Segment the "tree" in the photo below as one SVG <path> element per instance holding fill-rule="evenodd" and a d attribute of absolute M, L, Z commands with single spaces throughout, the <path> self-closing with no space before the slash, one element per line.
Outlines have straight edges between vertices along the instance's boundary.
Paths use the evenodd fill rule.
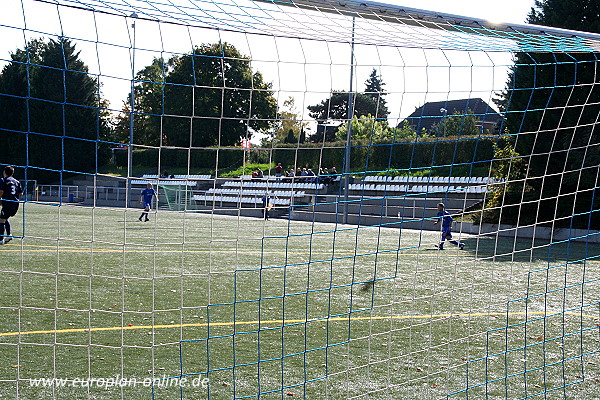
<path fill-rule="evenodd" d="M 309 116 L 315 119 L 321 127 L 310 139 L 314 142 L 331 141 L 335 140 L 335 134 L 336 128 L 330 126 L 331 122 L 348 120 L 348 104 L 349 96 L 348 92 L 340 91 L 332 91 L 330 97 L 315 105 L 308 106 Z M 367 90 L 363 93 L 355 93 L 353 96 L 353 118 L 357 117 L 374 116 L 377 120 L 381 122 L 381 126 L 385 125 L 388 130 L 387 122 L 387 118 L 389 114 L 384 97 L 386 94 L 383 88 L 384 84 L 377 72 L 374 68 L 370 76 L 365 83 Z"/>
<path fill-rule="evenodd" d="M 153 64 L 143 69 L 138 75 L 143 81 L 136 85 L 136 103 L 140 102 L 140 111 L 146 114 L 140 123 L 141 140 L 158 141 L 161 132 L 167 136 L 168 145 L 185 147 L 226 146 L 236 145 L 244 137 L 250 138 L 254 132 L 260 131 L 264 133 L 273 128 L 277 110 L 277 104 L 272 92 L 270 83 L 266 83 L 260 73 L 252 71 L 250 59 L 239 52 L 233 45 L 226 43 L 200 45 L 194 49 L 192 54 L 172 57 L 164 66 L 161 60 L 155 60 Z M 138 120 L 136 115 L 135 133 L 137 137 Z"/>
<path fill-rule="evenodd" d="M 301 143 L 301 144 L 306 142 L 306 133 L 304 129 L 305 128 L 302 128 L 300 134 L 299 141 L 297 142 Z"/>
<path fill-rule="evenodd" d="M 152 63 L 144 68 L 136 74 L 136 83 L 134 89 L 134 135 L 133 139 L 134 143 L 152 146 L 157 146 L 161 144 L 160 134 L 161 130 L 160 117 L 163 113 L 162 107 L 163 89 L 165 81 L 165 77 L 172 67 L 172 64 L 167 63 L 161 58 L 154 58 Z M 123 104 L 122 113 L 117 116 L 115 127 L 115 138 L 122 143 L 128 143 L 130 131 L 130 114 L 131 92 Z M 162 145 L 168 145 L 168 138 L 163 134 Z"/>
<path fill-rule="evenodd" d="M 377 105 L 377 113 L 372 115 L 376 115 L 380 118 L 385 118 L 389 115 L 389 111 L 387 107 L 387 103 L 384 97 L 387 94 L 384 89 L 385 84 L 375 68 L 374 67 L 368 79 L 366 80 L 365 85 L 366 85 L 364 94 L 369 97 L 373 99 Z"/>
<path fill-rule="evenodd" d="M 11 54 L 11 62 L 4 67 L 0 77 L 0 127 L 9 145 L 0 147 L 0 158 L 10 163 L 35 167 L 29 169 L 28 178 L 56 180 L 59 175 L 53 171 L 93 172 L 108 156 L 107 146 L 99 145 L 98 140 L 109 137 L 110 126 L 105 110 L 100 109 L 107 104 L 100 96 L 99 85 L 79 56 L 74 44 L 70 40 L 62 38 L 46 42 L 40 39 L 29 42 L 25 49 L 19 49 Z"/>
<path fill-rule="evenodd" d="M 535 5 L 532 9 L 528 17 L 528 22 L 533 24 L 550 26 L 574 30 L 579 30 L 589 32 L 600 33 L 600 3 L 596 0 L 536 0 Z"/>
<path fill-rule="evenodd" d="M 333 91 L 330 97 L 324 100 L 318 104 L 307 107 L 309 111 L 309 116 L 315 119 L 321 124 L 330 121 L 334 121 L 347 120 L 348 106 L 348 93 L 341 91 Z M 378 110 L 377 103 L 373 98 L 362 93 L 356 93 L 353 98 L 354 106 L 354 116 L 376 115 Z"/>
<path fill-rule="evenodd" d="M 368 115 L 359 117 L 354 116 L 352 123 L 351 137 L 353 140 L 364 141 L 372 141 L 373 143 L 377 143 L 393 138 L 393 132 L 389 127 L 387 122 L 374 119 L 369 113 Z M 339 128 L 336 134 L 336 139 L 340 141 L 346 140 L 348 129 L 348 123 L 344 123 Z"/>
<path fill-rule="evenodd" d="M 508 78 L 507 87 L 497 103 L 506 116 L 505 123 L 510 132 L 518 132 L 515 148 L 528 165 L 528 181 L 537 195 L 538 209 L 533 212 L 538 215 L 538 222 L 551 221 L 560 226 L 572 223 L 576 226 L 587 227 L 590 222 L 600 226 L 600 215 L 595 213 L 589 218 L 590 210 L 600 208 L 600 196 L 593 193 L 597 185 L 597 166 L 600 162 L 600 132 L 596 123 L 600 110 L 600 89 L 597 84 L 597 77 L 600 71 L 598 61 L 600 53 L 564 53 L 520 52 L 515 55 L 515 63 Z M 596 0 L 537 0 L 528 17 L 528 22 L 541 25 L 600 33 L 600 3 Z"/>
<path fill-rule="evenodd" d="M 336 141 L 336 135 L 338 130 L 341 125 L 336 126 L 332 125 L 318 124 L 315 132 L 311 135 L 309 137 L 310 142 L 315 143 L 332 142 Z M 301 137 L 300 143 L 304 143 L 306 138 L 303 130 Z"/>
<path fill-rule="evenodd" d="M 297 143 L 299 139 L 300 133 L 307 123 L 300 120 L 297 112 L 295 108 L 295 99 L 290 96 L 283 102 L 283 109 L 279 110 L 277 121 L 275 128 L 275 139 L 285 143 Z"/>
<path fill-rule="evenodd" d="M 293 130 L 294 129 L 290 129 L 288 132 L 288 134 L 286 137 L 283 141 L 283 142 L 287 144 L 291 144 L 298 143 L 298 139 L 297 139 Z"/>
<path fill-rule="evenodd" d="M 509 223 L 529 224 L 534 223 L 535 212 L 531 213 L 531 204 L 520 205 L 522 200 L 529 197 L 532 188 L 527 184 L 524 160 L 514 148 L 514 143 L 507 142 L 502 145 L 494 143 L 494 154 L 492 162 L 492 174 L 497 183 L 490 186 L 485 207 L 481 215 L 481 222 L 498 223 Z"/>
<path fill-rule="evenodd" d="M 417 133 L 414 127 L 410 125 L 408 121 L 405 120 L 397 126 L 393 131 L 393 140 L 396 141 L 404 139 L 413 139 L 417 137 Z M 429 137 L 432 136 L 428 134 L 424 128 L 422 128 L 420 133 L 418 136 L 421 138 Z"/>
<path fill-rule="evenodd" d="M 457 111 L 451 116 L 442 119 L 441 123 L 437 123 L 432 126 L 430 134 L 433 136 L 448 136 L 471 135 L 476 135 L 480 133 L 480 128 L 477 126 L 478 122 L 476 117 L 470 109 L 469 109 L 465 115 Z"/>

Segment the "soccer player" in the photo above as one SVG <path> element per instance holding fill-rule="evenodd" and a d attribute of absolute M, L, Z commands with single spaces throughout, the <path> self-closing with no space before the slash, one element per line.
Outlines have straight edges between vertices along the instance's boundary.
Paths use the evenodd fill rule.
<path fill-rule="evenodd" d="M 265 194 L 261 199 L 264 210 L 264 219 L 269 221 L 269 217 L 270 211 L 273 205 L 270 201 L 270 197 L 269 192 L 265 192 Z"/>
<path fill-rule="evenodd" d="M 437 207 L 438 209 L 437 218 L 433 224 L 438 224 L 441 219 L 442 223 L 442 227 L 441 242 L 437 247 L 441 250 L 443 250 L 444 243 L 447 238 L 450 243 L 458 246 L 461 250 L 464 249 L 464 243 L 454 240 L 452 240 L 452 225 L 453 219 L 451 215 L 445 209 L 445 205 L 442 203 L 438 203 Z"/>
<path fill-rule="evenodd" d="M 156 192 L 153 188 L 151 183 L 148 183 L 146 188 L 141 193 L 141 197 L 139 202 L 144 205 L 144 210 L 140 216 L 138 221 L 141 221 L 145 217 L 144 221 L 149 221 L 148 214 L 151 208 L 152 204 L 152 199 L 156 196 Z"/>
<path fill-rule="evenodd" d="M 5 166 L 3 173 L 3 177 L 0 181 L 0 202 L 2 206 L 0 213 L 0 245 L 6 244 L 12 240 L 11 231 L 11 226 L 8 219 L 17 213 L 19 206 L 19 198 L 22 193 L 22 188 L 20 182 L 13 177 L 14 169 L 12 166 Z"/>

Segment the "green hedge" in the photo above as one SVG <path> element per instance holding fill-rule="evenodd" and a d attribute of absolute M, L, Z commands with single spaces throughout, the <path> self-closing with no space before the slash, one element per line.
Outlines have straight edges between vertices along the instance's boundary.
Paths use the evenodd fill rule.
<path fill-rule="evenodd" d="M 356 145 L 351 148 L 351 167 L 353 171 L 364 171 L 366 165 L 369 172 L 393 170 L 416 170 L 440 167 L 447 168 L 464 165 L 462 170 L 467 171 L 473 166 L 477 167 L 488 166 L 494 155 L 493 143 L 504 139 L 471 137 L 469 138 L 439 141 L 434 140 L 402 143 L 389 143 Z M 242 165 L 244 160 L 244 151 L 240 148 L 204 149 L 179 149 L 164 148 L 160 149 L 136 149 L 133 153 L 133 164 L 137 167 L 143 167 L 153 171 L 159 167 L 159 156 L 161 169 L 187 169 L 189 159 L 191 171 L 205 170 L 214 171 L 216 166 L 220 170 L 232 170 Z M 330 168 L 335 165 L 338 171 L 343 169 L 344 150 L 343 143 L 329 144 L 325 147 L 319 144 L 304 144 L 300 147 L 281 145 L 271 150 L 253 149 L 246 152 L 246 163 L 282 163 L 285 169 L 295 167 L 316 169 L 320 166 Z M 115 151 L 115 162 L 118 167 L 127 167 L 127 149 Z"/>
<path fill-rule="evenodd" d="M 188 160 L 192 171 L 207 170 L 214 170 L 218 160 L 219 169 L 225 169 L 236 168 L 243 164 L 243 152 L 238 149 L 177 149 L 167 148 L 157 149 L 154 148 L 150 149 L 137 149 L 133 151 L 133 165 L 136 167 L 143 167 L 151 171 L 156 171 L 160 165 L 160 170 L 179 169 L 183 168 L 187 170 Z M 125 149 L 115 151 L 115 164 L 119 167 L 127 167 L 128 159 L 128 151 Z"/>

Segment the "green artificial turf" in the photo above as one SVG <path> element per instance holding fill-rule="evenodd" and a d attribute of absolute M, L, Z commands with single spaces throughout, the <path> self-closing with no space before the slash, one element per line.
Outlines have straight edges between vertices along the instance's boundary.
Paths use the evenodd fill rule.
<path fill-rule="evenodd" d="M 448 244 L 443 252 L 433 248 L 439 234 L 432 231 L 401 231 L 397 229 L 214 215 L 210 213 L 151 212 L 150 222 L 138 222 L 139 210 L 26 204 L 12 220 L 13 232 L 21 237 L 0 248 L 0 395 L 5 398 L 110 399 L 161 399 L 304 398 L 313 399 L 488 398 L 600 398 L 598 375 L 600 249 L 580 243 L 547 243 L 491 237 L 461 236 L 467 246 L 463 252 Z M 69 380 L 65 387 L 34 387 L 32 379 L 61 378 Z M 121 385 L 71 384 L 88 379 L 126 379 Z M 175 385 L 182 376 L 189 380 L 182 388 Z M 155 385 L 143 385 L 153 379 L 159 379 Z"/>

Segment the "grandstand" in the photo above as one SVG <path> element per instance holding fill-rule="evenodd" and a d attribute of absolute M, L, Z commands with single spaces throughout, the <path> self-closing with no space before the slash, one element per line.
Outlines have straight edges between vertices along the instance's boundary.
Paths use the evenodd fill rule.
<path fill-rule="evenodd" d="M 145 174 L 140 177 L 131 179 L 133 191 L 142 190 L 148 182 L 158 187 L 159 207 L 163 209 L 246 215 L 257 217 L 261 215 L 256 209 L 262 207 L 261 197 L 268 191 L 275 207 L 273 217 L 330 222 L 335 220 L 340 209 L 339 200 L 343 194 L 340 190 L 339 181 L 333 181 L 330 185 L 305 180 L 314 178 L 277 178 L 270 176 L 258 179 L 245 175 L 238 178 L 222 178 L 214 179 L 209 175 L 174 175 L 168 178 L 152 174 Z M 407 176 L 366 175 L 362 179 L 356 178 L 349 185 L 348 211 L 351 223 L 365 225 L 378 224 L 384 220 L 392 226 L 397 225 L 399 217 L 410 216 L 403 225 L 421 228 L 419 224 L 411 223 L 410 218 L 434 217 L 437 202 L 445 201 L 452 212 L 458 213 L 482 203 L 492 185 L 502 183 L 492 178 L 487 177 Z M 39 187 L 38 198 L 42 201 L 53 201 L 78 202 L 90 205 L 125 207 L 126 180 L 106 178 L 94 186 L 90 181 L 74 179 L 75 185 L 44 185 Z M 136 207 L 138 198 L 133 195 L 131 206 Z M 431 229 L 427 223 L 423 228 Z"/>

